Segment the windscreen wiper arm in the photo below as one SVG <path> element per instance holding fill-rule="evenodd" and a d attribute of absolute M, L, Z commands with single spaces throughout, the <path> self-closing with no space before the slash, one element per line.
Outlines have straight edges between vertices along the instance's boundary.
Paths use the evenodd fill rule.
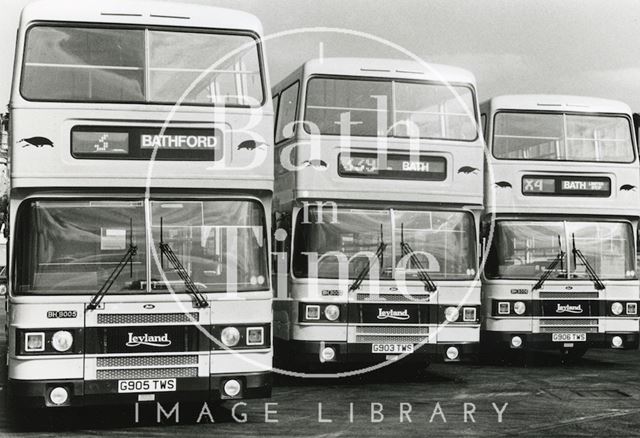
<path fill-rule="evenodd" d="M 574 258 L 574 265 L 577 266 L 576 257 L 583 263 L 586 269 L 587 273 L 592 281 L 596 290 L 604 290 L 605 286 L 589 262 L 580 250 L 576 248 L 575 241 L 575 234 L 572 234 L 572 250 Z"/>
<path fill-rule="evenodd" d="M 532 291 L 536 290 L 541 288 L 545 282 L 550 276 L 552 272 L 556 269 L 557 265 L 560 264 L 560 269 L 563 270 L 563 261 L 565 257 L 565 253 L 562 249 L 562 245 L 560 235 L 558 235 L 559 252 L 554 259 L 546 268 L 536 283 L 532 288 Z"/>
<path fill-rule="evenodd" d="M 424 287 L 426 291 L 431 292 L 437 292 L 437 285 L 433 281 L 429 275 L 426 269 L 409 244 L 404 240 L 404 227 L 401 223 L 401 238 L 400 245 L 403 255 L 409 255 L 411 261 L 417 268 L 417 275 L 420 280 L 424 283 Z"/>
<path fill-rule="evenodd" d="M 133 244 L 133 219 L 130 217 L 129 238 L 129 245 L 127 251 L 98 291 L 92 298 L 90 302 L 87 306 L 87 310 L 94 310 L 98 308 L 103 298 L 108 292 L 124 268 L 129 262 L 130 266 L 130 275 L 133 276 L 133 258 L 137 253 L 137 246 Z"/>
<path fill-rule="evenodd" d="M 201 308 L 205 308 L 209 306 L 208 302 L 199 290 L 189 274 L 179 260 L 175 253 L 169 245 L 163 241 L 163 220 L 161 217 L 161 240 L 159 246 L 161 251 L 161 255 L 167 258 L 169 262 L 173 265 L 181 280 L 183 281 L 188 292 L 192 295 L 196 302 L 196 307 Z"/>
<path fill-rule="evenodd" d="M 130 243 L 127 251 L 97 293 L 93 297 L 87 307 L 88 310 L 93 310 L 97 309 L 103 298 L 107 293 L 124 268 L 128 263 L 132 262 L 133 258 L 137 253 L 137 246 Z"/>
<path fill-rule="evenodd" d="M 359 289 L 361 284 L 370 271 L 371 265 L 370 260 L 367 260 L 367 264 L 363 268 L 358 274 L 356 278 L 349 288 L 349 292 Z M 384 241 L 383 236 L 383 229 L 381 223 L 380 230 L 380 241 L 376 249 L 375 255 L 378 259 L 382 267 L 384 257 L 384 252 L 386 249 L 387 245 Z"/>

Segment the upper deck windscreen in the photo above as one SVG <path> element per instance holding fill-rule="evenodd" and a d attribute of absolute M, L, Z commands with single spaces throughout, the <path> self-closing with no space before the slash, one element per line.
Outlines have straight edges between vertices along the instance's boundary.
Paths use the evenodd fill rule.
<path fill-rule="evenodd" d="M 474 95 L 471 87 L 460 85 L 451 86 L 443 84 L 419 82 L 406 82 L 393 80 L 355 79 L 316 77 L 309 80 L 306 93 L 305 128 L 308 132 L 329 135 L 412 137 L 466 141 L 474 141 L 477 137 L 477 121 Z M 348 134 L 343 130 L 349 128 Z"/>
<path fill-rule="evenodd" d="M 582 114 L 525 112 L 509 112 L 497 112 L 494 119 L 493 140 L 493 155 L 499 159 L 558 161 L 611 162 L 627 163 L 634 161 L 634 151 L 629 118 L 623 116 Z"/>
<path fill-rule="evenodd" d="M 198 32 L 134 28 L 112 28 L 38 25 L 31 28 L 27 34 L 20 91 L 25 99 L 37 101 L 148 103 L 175 104 L 185 94 L 182 103 L 193 105 L 260 106 L 264 97 L 258 41 L 246 34 Z"/>

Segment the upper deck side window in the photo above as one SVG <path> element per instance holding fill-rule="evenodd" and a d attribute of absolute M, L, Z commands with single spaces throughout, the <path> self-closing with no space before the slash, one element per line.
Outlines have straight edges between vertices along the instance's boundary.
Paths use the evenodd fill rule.
<path fill-rule="evenodd" d="M 36 101 L 141 103 L 173 104 L 179 101 L 186 104 L 255 107 L 260 106 L 264 99 L 262 73 L 258 42 L 248 34 L 203 32 L 132 28 L 83 27 L 36 25 L 29 29 L 26 40 L 21 85 L 21 93 L 25 99 Z"/>
<path fill-rule="evenodd" d="M 306 93 L 305 128 L 308 132 L 330 135 L 409 137 L 469 141 L 474 141 L 477 137 L 477 117 L 475 107 L 475 96 L 471 87 L 464 85 L 448 85 L 437 83 L 398 81 L 385 79 L 312 77 L 308 82 Z"/>
<path fill-rule="evenodd" d="M 559 113 L 515 112 L 498 112 L 494 118 L 493 141 L 493 153 L 496 158 L 503 159 L 556 161 L 615 162 L 625 163 L 632 162 L 635 156 L 629 119 L 623 115 L 602 115 Z"/>
<path fill-rule="evenodd" d="M 294 135 L 295 129 L 294 123 L 297 111 L 299 90 L 299 82 L 295 82 L 284 90 L 282 92 L 280 96 L 277 110 L 275 144 L 290 138 Z"/>

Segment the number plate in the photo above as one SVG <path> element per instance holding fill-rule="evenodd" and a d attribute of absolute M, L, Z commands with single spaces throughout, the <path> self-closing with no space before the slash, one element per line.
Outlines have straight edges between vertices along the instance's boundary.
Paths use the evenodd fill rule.
<path fill-rule="evenodd" d="M 176 381 L 175 377 L 170 379 L 147 379 L 125 380 L 118 380 L 118 393 L 140 393 L 163 392 L 167 392 L 176 391 Z"/>
<path fill-rule="evenodd" d="M 552 333 L 552 342 L 586 342 L 586 333 Z"/>
<path fill-rule="evenodd" d="M 372 353 L 392 354 L 413 353 L 414 348 L 413 344 L 372 344 Z"/>

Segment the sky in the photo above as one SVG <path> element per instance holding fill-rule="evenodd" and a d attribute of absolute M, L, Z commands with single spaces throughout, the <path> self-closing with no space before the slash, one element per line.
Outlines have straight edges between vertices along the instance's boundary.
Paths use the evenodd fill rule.
<path fill-rule="evenodd" d="M 189 2 L 240 9 L 254 14 L 262 21 L 266 36 L 293 29 L 324 26 L 368 33 L 409 50 L 426 61 L 460 66 L 473 72 L 477 78 L 480 101 L 501 94 L 526 93 L 555 93 L 603 97 L 625 101 L 636 111 L 640 112 L 640 2 L 633 0 L 284 0 L 185 0 Z M 324 56 L 362 56 L 402 58 L 406 55 L 373 40 L 336 33 L 308 32 L 268 39 L 266 47 L 272 85 L 276 83 L 306 60 L 318 56 L 321 50 Z M 0 0 L 0 107 L 8 104 L 16 31 L 20 10 L 30 0 Z"/>

